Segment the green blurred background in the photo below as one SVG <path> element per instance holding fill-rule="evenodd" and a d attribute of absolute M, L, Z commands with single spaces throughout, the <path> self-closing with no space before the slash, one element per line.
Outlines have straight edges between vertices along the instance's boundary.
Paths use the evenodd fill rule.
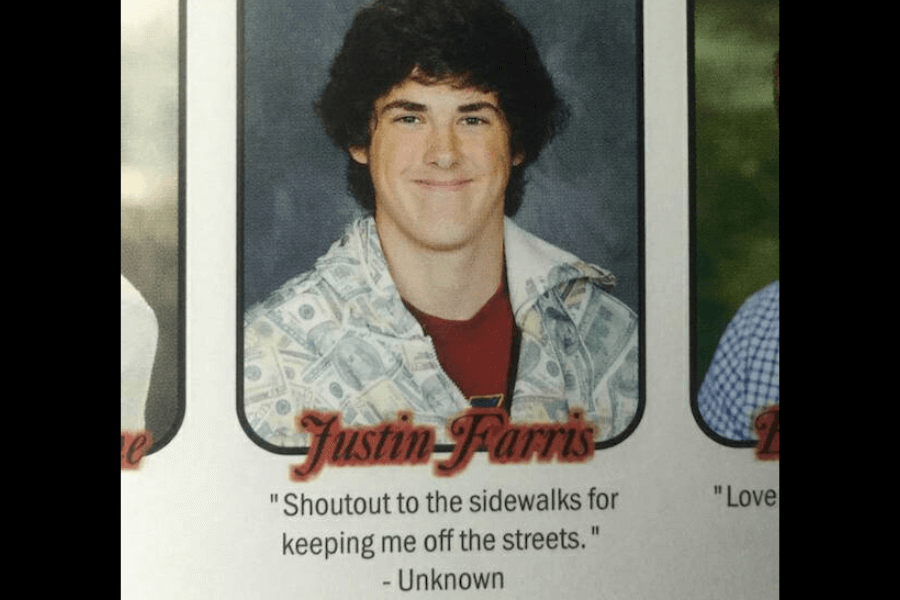
<path fill-rule="evenodd" d="M 775 55 L 779 46 L 779 2 L 767 0 L 694 0 L 695 47 L 695 129 L 696 209 L 695 262 L 696 308 L 695 335 L 697 359 L 693 385 L 695 393 L 707 370 L 721 335 L 734 313 L 748 296 L 779 277 L 779 132 L 774 100 L 773 73 Z"/>

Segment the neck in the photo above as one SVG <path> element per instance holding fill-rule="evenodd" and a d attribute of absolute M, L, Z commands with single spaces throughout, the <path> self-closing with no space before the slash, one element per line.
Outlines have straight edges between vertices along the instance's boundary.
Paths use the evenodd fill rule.
<path fill-rule="evenodd" d="M 436 250 L 417 246 L 401 236 L 395 237 L 379 228 L 379 234 L 388 267 L 403 299 L 421 311 L 433 316 L 450 320 L 467 320 L 474 316 L 494 294 L 501 283 L 504 272 L 503 226 L 501 220 L 499 230 L 483 237 L 481 241 L 456 248 Z"/>

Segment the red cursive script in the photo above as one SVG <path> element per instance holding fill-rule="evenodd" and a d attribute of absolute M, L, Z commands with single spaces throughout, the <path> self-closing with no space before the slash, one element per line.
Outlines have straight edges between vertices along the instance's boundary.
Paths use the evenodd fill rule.
<path fill-rule="evenodd" d="M 121 431 L 121 469 L 137 469 L 142 458 L 152 446 L 153 440 L 151 432 L 147 431 Z"/>
<path fill-rule="evenodd" d="M 449 458 L 435 462 L 434 471 L 437 476 L 453 476 L 464 470 L 477 450 L 485 449 L 491 463 L 526 463 L 534 459 L 540 462 L 558 461 L 572 463 L 589 461 L 594 455 L 594 426 L 584 420 L 582 410 L 571 410 L 567 422 L 551 423 L 511 424 L 505 411 L 500 408 L 471 408 L 449 422 L 448 429 L 456 444 Z M 317 475 L 326 464 L 337 466 L 393 465 L 412 465 L 426 463 L 433 453 L 435 438 L 434 427 L 413 425 L 412 413 L 399 411 L 397 420 L 364 427 L 343 428 L 341 412 L 323 412 L 306 410 L 297 419 L 298 428 L 313 437 L 304 463 L 290 466 L 290 480 L 307 481 Z"/>
<path fill-rule="evenodd" d="M 767 409 L 756 417 L 754 424 L 758 436 L 759 442 L 755 449 L 757 459 L 764 460 L 779 460 L 779 406 L 775 405 Z"/>
<path fill-rule="evenodd" d="M 476 449 L 485 448 L 491 463 L 527 463 L 534 457 L 541 462 L 548 462 L 554 458 L 561 462 L 585 462 L 594 456 L 594 427 L 583 420 L 582 410 L 571 410 L 567 423 L 509 424 L 506 412 L 501 409 L 485 409 L 473 408 L 451 422 L 449 431 L 457 443 L 450 458 L 436 463 L 435 474 L 441 476 L 452 476 L 463 470 L 469 463 Z"/>
<path fill-rule="evenodd" d="M 435 436 L 433 427 L 413 426 L 411 412 L 399 412 L 397 421 L 382 423 L 373 427 L 342 428 L 340 412 L 323 413 L 316 411 L 304 411 L 298 419 L 300 429 L 313 435 L 305 463 L 291 467 L 290 476 L 293 481 L 306 481 L 316 475 L 326 463 L 338 466 L 405 464 L 420 464 L 428 461 L 433 450 Z"/>

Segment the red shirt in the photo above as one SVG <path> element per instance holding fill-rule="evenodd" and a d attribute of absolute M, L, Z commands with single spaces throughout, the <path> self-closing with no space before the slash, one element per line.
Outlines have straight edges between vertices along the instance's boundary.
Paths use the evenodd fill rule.
<path fill-rule="evenodd" d="M 441 366 L 469 400 L 482 397 L 475 405 L 485 406 L 508 406 L 507 398 L 511 376 L 511 360 L 517 331 L 504 278 L 497 291 L 470 320 L 448 320 L 426 314 L 407 303 L 406 305 L 422 326 L 425 333 L 432 337 Z"/>

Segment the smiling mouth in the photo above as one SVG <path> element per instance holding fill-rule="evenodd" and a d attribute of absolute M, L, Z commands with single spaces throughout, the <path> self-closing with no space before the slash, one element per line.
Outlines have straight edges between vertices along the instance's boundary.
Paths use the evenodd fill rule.
<path fill-rule="evenodd" d="M 436 180 L 428 179 L 415 180 L 416 184 L 427 189 L 452 191 L 461 189 L 471 182 L 471 179 Z"/>

